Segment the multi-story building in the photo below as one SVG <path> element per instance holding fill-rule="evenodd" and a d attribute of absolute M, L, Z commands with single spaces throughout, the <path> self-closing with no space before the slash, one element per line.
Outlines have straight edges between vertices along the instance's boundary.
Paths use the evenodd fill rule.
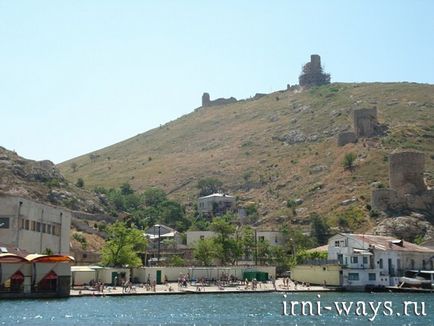
<path fill-rule="evenodd" d="M 282 232 L 278 231 L 273 231 L 257 230 L 253 232 L 255 233 L 257 242 L 263 241 L 267 241 L 271 246 L 281 246 L 286 244 L 286 240 L 285 236 Z M 214 231 L 186 231 L 186 242 L 187 246 L 191 248 L 194 247 L 198 240 L 202 240 L 213 237 L 217 235 Z"/>
<path fill-rule="evenodd" d="M 236 205 L 236 197 L 225 194 L 215 193 L 207 196 L 199 197 L 198 202 L 198 211 L 200 215 L 209 216 L 221 215 L 227 212 L 235 211 Z"/>
<path fill-rule="evenodd" d="M 399 239 L 391 237 L 360 234 L 348 234 L 342 233 L 334 236 L 329 239 L 328 246 L 328 260 L 337 260 L 342 267 L 341 285 L 345 287 L 363 287 L 367 285 L 378 286 L 393 286 L 399 284 L 399 277 L 404 275 L 404 272 L 410 270 L 434 270 L 434 249 L 424 247 Z"/>
<path fill-rule="evenodd" d="M 0 195 L 0 239 L 4 244 L 11 245 L 31 253 L 48 253 L 68 255 L 69 253 L 71 214 L 67 209 L 51 206 L 33 201 L 28 199 L 7 195 Z"/>

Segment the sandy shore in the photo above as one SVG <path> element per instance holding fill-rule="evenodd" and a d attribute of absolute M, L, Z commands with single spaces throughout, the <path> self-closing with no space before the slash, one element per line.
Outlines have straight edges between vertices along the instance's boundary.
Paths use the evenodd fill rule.
<path fill-rule="evenodd" d="M 100 292 L 92 290 L 78 289 L 71 289 L 70 296 L 112 296 L 135 295 L 159 295 L 182 294 L 195 294 L 218 293 L 255 293 L 278 292 L 320 292 L 333 291 L 335 290 L 321 286 L 308 286 L 310 287 L 299 285 L 295 286 L 292 282 L 288 287 L 284 287 L 282 279 L 278 279 L 276 282 L 276 289 L 271 282 L 263 283 L 258 283 L 257 289 L 252 289 L 251 285 L 247 288 L 243 285 L 232 287 L 219 288 L 218 286 L 194 286 L 189 284 L 187 287 L 178 287 L 178 283 L 169 283 L 166 285 L 156 285 L 156 291 L 148 290 L 143 286 L 138 285 L 134 285 L 132 289 L 126 292 L 123 291 L 122 287 L 113 287 L 109 286 L 105 287 L 104 292 Z"/>

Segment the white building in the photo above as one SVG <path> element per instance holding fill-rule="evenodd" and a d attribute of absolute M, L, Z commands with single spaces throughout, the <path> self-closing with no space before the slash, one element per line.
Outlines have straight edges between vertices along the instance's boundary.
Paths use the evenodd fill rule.
<path fill-rule="evenodd" d="M 46 205 L 30 200 L 18 197 L 6 195 L 0 195 L 0 239 L 4 244 L 11 245 L 24 250 L 30 253 L 42 253 L 49 249 L 54 254 L 69 255 L 69 250 L 70 235 L 71 213 L 67 209 Z"/>
<path fill-rule="evenodd" d="M 198 202 L 198 210 L 199 214 L 208 215 L 220 215 L 226 213 L 226 212 L 235 210 L 236 206 L 236 197 L 225 194 L 215 193 L 207 196 L 199 197 Z"/>
<path fill-rule="evenodd" d="M 285 237 L 283 233 L 279 231 L 264 231 L 258 230 L 254 233 L 256 233 L 256 238 L 258 242 L 262 241 L 266 241 L 272 246 L 281 246 L 286 244 Z M 187 247 L 191 248 L 195 247 L 196 241 L 202 240 L 214 237 L 218 234 L 212 231 L 186 231 L 186 239 Z"/>
<path fill-rule="evenodd" d="M 392 237 L 357 234 L 339 234 L 330 238 L 328 244 L 328 260 L 337 260 L 342 266 L 341 285 L 345 287 L 386 286 L 393 286 L 399 284 L 399 277 L 404 275 L 404 271 L 418 269 L 427 270 L 434 270 L 434 249 L 423 247 L 398 239 Z"/>

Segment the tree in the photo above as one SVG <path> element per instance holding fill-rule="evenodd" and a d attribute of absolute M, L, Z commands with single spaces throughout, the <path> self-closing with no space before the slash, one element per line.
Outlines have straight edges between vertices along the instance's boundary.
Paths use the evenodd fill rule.
<path fill-rule="evenodd" d="M 146 206 L 156 207 L 160 205 L 165 201 L 167 200 L 167 198 L 166 194 L 163 189 L 157 188 L 148 188 L 143 194 L 144 198 L 144 202 Z"/>
<path fill-rule="evenodd" d="M 82 188 L 84 187 L 84 180 L 82 178 L 78 178 L 76 184 L 77 187 Z"/>
<path fill-rule="evenodd" d="M 215 255 L 214 248 L 214 243 L 213 239 L 204 239 L 197 242 L 193 250 L 193 252 L 194 258 L 200 262 L 202 266 L 210 266 Z"/>
<path fill-rule="evenodd" d="M 197 187 L 199 190 L 199 196 L 206 196 L 221 191 L 221 188 L 223 184 L 221 181 L 215 178 L 207 177 L 209 178 L 204 178 L 198 181 Z"/>
<path fill-rule="evenodd" d="M 255 251 L 255 245 L 256 247 L 255 240 L 255 236 L 254 231 L 251 227 L 247 226 L 242 231 L 241 243 L 244 256 L 248 258 L 252 257 Z"/>
<path fill-rule="evenodd" d="M 70 164 L 73 173 L 75 173 L 77 170 L 77 164 L 78 163 L 74 162 L 72 164 L 71 162 L 71 166 Z"/>
<path fill-rule="evenodd" d="M 239 259 L 242 253 L 242 248 L 239 243 L 240 242 L 230 237 L 235 233 L 235 227 L 229 222 L 233 217 L 229 214 L 224 215 L 224 216 L 214 219 L 210 226 L 210 230 L 211 230 L 217 233 L 216 237 L 214 238 L 215 252 L 216 258 L 220 259 L 222 265 L 230 263 L 235 263 L 235 261 Z"/>
<path fill-rule="evenodd" d="M 170 266 L 177 266 L 175 267 L 185 266 L 185 260 L 181 257 L 177 255 L 175 255 L 171 257 L 169 263 Z"/>
<path fill-rule="evenodd" d="M 311 226 L 311 236 L 317 240 L 317 244 L 319 245 L 323 245 L 327 243 L 329 236 L 329 227 L 324 219 L 319 215 L 314 213 L 310 216 Z"/>
<path fill-rule="evenodd" d="M 342 163 L 345 170 L 349 170 L 352 172 L 354 169 L 354 163 L 357 157 L 356 156 L 354 153 L 350 152 L 351 153 L 346 153 L 345 155 Z"/>
<path fill-rule="evenodd" d="M 140 230 L 133 228 L 127 228 L 124 222 L 116 221 L 115 223 L 107 227 L 108 237 L 105 244 L 102 249 L 102 264 L 106 266 L 114 266 L 118 267 L 126 265 L 134 267 L 141 265 L 141 258 L 137 255 L 146 249 L 146 240 L 143 234 Z"/>
<path fill-rule="evenodd" d="M 272 255 L 271 246 L 268 240 L 261 240 L 257 242 L 257 255 L 258 255 L 257 259 L 260 264 L 271 263 L 272 261 Z"/>
<path fill-rule="evenodd" d="M 127 183 L 125 183 L 120 186 L 120 190 L 122 195 L 130 195 L 134 193 L 134 190 L 132 189 L 130 184 L 126 182 Z"/>
<path fill-rule="evenodd" d="M 160 204 L 160 215 L 162 223 L 163 223 L 171 227 L 176 227 L 176 225 L 178 221 L 182 221 L 184 218 L 184 213 L 181 205 L 178 203 L 174 201 L 165 201 Z"/>

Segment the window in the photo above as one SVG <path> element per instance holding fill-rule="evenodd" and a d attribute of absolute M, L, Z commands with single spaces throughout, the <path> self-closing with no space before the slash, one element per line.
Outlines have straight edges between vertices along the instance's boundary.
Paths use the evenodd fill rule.
<path fill-rule="evenodd" d="M 9 217 L 0 217 L 0 229 L 8 229 L 9 227 Z"/>
<path fill-rule="evenodd" d="M 264 242 L 265 241 L 265 237 L 264 236 L 260 236 L 258 237 L 259 241 Z"/>
<path fill-rule="evenodd" d="M 348 276 L 348 280 L 353 281 L 358 281 L 359 279 L 359 273 L 349 273 Z"/>
<path fill-rule="evenodd" d="M 415 263 L 414 259 L 411 259 L 411 269 L 415 269 Z"/>
<path fill-rule="evenodd" d="M 335 246 L 336 247 L 340 247 L 340 241 L 335 241 L 334 247 Z"/>
<path fill-rule="evenodd" d="M 368 264 L 368 257 L 364 256 L 363 259 L 363 264 Z"/>
<path fill-rule="evenodd" d="M 31 221 L 31 229 L 32 231 L 36 231 L 36 222 L 35 221 Z"/>
<path fill-rule="evenodd" d="M 380 259 L 379 262 L 379 268 L 381 268 L 382 270 L 383 266 L 383 259 Z"/>
<path fill-rule="evenodd" d="M 46 233 L 46 224 L 44 223 L 42 223 L 42 227 L 41 231 L 42 233 Z"/>
<path fill-rule="evenodd" d="M 351 259 L 351 263 L 356 264 L 358 263 L 358 257 L 356 256 L 352 256 Z"/>
<path fill-rule="evenodd" d="M 41 224 L 42 223 L 38 222 L 36 224 L 36 230 L 37 232 L 41 232 Z"/>
<path fill-rule="evenodd" d="M 28 230 L 30 229 L 30 222 L 27 218 L 25 221 L 25 229 Z"/>
<path fill-rule="evenodd" d="M 370 281 L 376 281 L 376 273 L 370 273 L 368 274 L 369 280 Z"/>
<path fill-rule="evenodd" d="M 47 226 L 47 233 L 50 234 L 52 233 L 52 227 L 49 223 Z"/>

